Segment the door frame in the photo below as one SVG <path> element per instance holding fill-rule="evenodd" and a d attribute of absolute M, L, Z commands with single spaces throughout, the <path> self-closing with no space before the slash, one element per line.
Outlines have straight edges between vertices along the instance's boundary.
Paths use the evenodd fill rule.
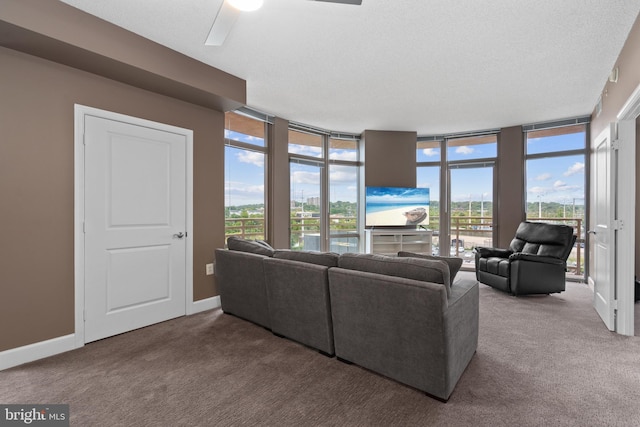
<path fill-rule="evenodd" d="M 196 311 L 193 305 L 193 131 L 187 129 L 86 106 L 75 103 L 74 108 L 74 277 L 75 299 L 75 349 L 85 345 L 84 311 L 85 307 L 85 246 L 84 242 L 85 200 L 84 192 L 85 188 L 85 178 L 84 171 L 85 167 L 84 148 L 85 116 L 92 116 L 160 130 L 174 133 L 185 136 L 186 142 L 186 229 L 187 237 L 186 241 L 185 280 L 185 312 L 188 316 Z"/>
<path fill-rule="evenodd" d="M 617 115 L 617 138 L 619 150 L 619 159 L 617 180 L 619 197 L 616 197 L 617 211 L 617 219 L 621 222 L 620 227 L 623 232 L 618 234 L 615 284 L 616 282 L 616 295 L 618 312 L 616 322 L 616 332 L 620 334 L 634 336 L 634 283 L 635 261 L 635 231 L 636 211 L 635 206 L 636 168 L 635 155 L 637 135 L 635 121 L 640 115 L 640 86 L 639 84 L 629 97 Z"/>

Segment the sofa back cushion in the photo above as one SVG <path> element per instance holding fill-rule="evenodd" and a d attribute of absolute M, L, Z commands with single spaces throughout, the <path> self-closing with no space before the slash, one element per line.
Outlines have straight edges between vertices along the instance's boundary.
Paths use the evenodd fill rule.
<path fill-rule="evenodd" d="M 517 229 L 516 234 L 510 245 L 510 251 L 553 257 L 566 260 L 570 254 L 575 238 L 573 228 L 569 226 L 552 224 L 527 222 L 522 222 Z"/>
<path fill-rule="evenodd" d="M 450 280 L 451 284 L 453 284 L 455 277 L 459 271 L 463 262 L 462 258 L 452 257 L 447 257 L 435 256 L 404 251 L 399 251 L 397 255 L 400 257 L 409 257 L 425 259 L 437 260 L 444 261 L 448 265 L 450 274 Z"/>
<path fill-rule="evenodd" d="M 275 258 L 292 260 L 330 267 L 337 267 L 338 265 L 339 255 L 335 253 L 329 252 L 303 251 L 281 250 L 275 250 L 273 257 Z"/>
<path fill-rule="evenodd" d="M 229 250 L 233 250 L 237 251 L 246 252 L 263 255 L 267 256 L 272 257 L 274 253 L 274 249 L 270 245 L 263 241 L 255 241 L 244 239 L 234 236 L 230 236 L 227 240 L 227 246 Z"/>
<path fill-rule="evenodd" d="M 340 256 L 338 266 L 341 268 L 380 274 L 434 283 L 439 283 L 444 285 L 448 296 L 450 296 L 450 276 L 448 264 L 441 260 L 435 260 L 414 258 L 410 257 L 402 258 L 391 257 L 382 255 L 346 253 Z"/>

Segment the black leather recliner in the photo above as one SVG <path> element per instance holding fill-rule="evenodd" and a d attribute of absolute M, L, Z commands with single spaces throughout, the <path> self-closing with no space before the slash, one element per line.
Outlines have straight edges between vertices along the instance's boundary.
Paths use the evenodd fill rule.
<path fill-rule="evenodd" d="M 565 290 L 565 283 L 566 261 L 572 249 L 576 239 L 573 228 L 569 226 L 542 223 L 522 222 L 517 229 L 515 238 L 511 242 L 509 249 L 503 249 L 484 247 L 475 247 L 476 278 L 480 282 L 515 295 L 559 293 Z"/>

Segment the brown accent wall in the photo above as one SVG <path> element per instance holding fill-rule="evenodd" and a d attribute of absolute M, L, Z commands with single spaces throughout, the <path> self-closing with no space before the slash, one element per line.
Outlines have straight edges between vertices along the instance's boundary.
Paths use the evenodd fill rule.
<path fill-rule="evenodd" d="M 416 187 L 416 162 L 417 132 L 387 131 L 365 130 L 362 135 L 364 150 L 364 182 L 365 186 L 383 186 Z"/>
<path fill-rule="evenodd" d="M 212 67 L 59 1 L 25 0 L 2 0 L 0 19 L 0 46 L 27 53 L 152 91 L 213 109 L 224 111 L 237 108 L 246 103 L 246 84 L 244 80 Z"/>
<path fill-rule="evenodd" d="M 223 113 L 136 88 L 69 67 L 0 47 L 0 128 L 3 132 L 0 148 L 0 216 L 4 225 L 0 248 L 0 351 L 74 333 L 74 103 L 86 105 L 194 130 L 194 300 L 203 299 L 217 294 L 213 276 L 204 275 L 206 263 L 212 262 L 214 248 L 224 245 L 224 199 L 223 195 L 224 117 Z"/>
<path fill-rule="evenodd" d="M 616 121 L 616 117 L 627 100 L 632 93 L 640 83 L 640 19 L 637 19 L 628 36 L 614 67 L 618 67 L 619 71 L 619 78 L 617 83 L 607 81 L 602 92 L 602 113 L 596 117 L 595 112 L 592 116 L 591 129 L 591 137 L 592 141 L 604 130 L 609 123 Z"/>
<path fill-rule="evenodd" d="M 640 16 L 632 28 L 614 66 L 619 68 L 619 77 L 617 83 L 607 81 L 602 92 L 602 110 L 600 114 L 593 113 L 590 131 L 591 142 L 612 122 L 616 121 L 618 114 L 632 93 L 640 83 Z M 636 125 L 636 191 L 640 191 L 640 174 L 638 170 L 640 155 L 638 148 L 640 141 L 640 125 Z M 636 247 L 640 233 L 640 216 L 636 208 L 635 226 L 636 230 Z M 640 251 L 636 249 L 636 275 L 640 276 Z M 640 199 L 637 193 L 636 204 L 640 203 Z"/>
<path fill-rule="evenodd" d="M 496 190 L 497 209 L 495 212 L 497 221 L 495 246 L 504 248 L 508 247 L 520 222 L 524 221 L 526 217 L 524 187 L 525 189 L 524 150 L 524 137 L 521 126 L 515 126 L 501 129 L 498 139 L 498 156 L 496 177 L 497 181 Z"/>
<path fill-rule="evenodd" d="M 288 131 L 289 121 L 276 117 L 273 124 L 270 128 L 269 143 L 270 148 L 269 161 L 269 175 L 268 228 L 269 242 L 274 248 L 285 249 L 290 247 L 290 236 L 289 232 L 290 222 L 290 187 L 288 145 Z"/>

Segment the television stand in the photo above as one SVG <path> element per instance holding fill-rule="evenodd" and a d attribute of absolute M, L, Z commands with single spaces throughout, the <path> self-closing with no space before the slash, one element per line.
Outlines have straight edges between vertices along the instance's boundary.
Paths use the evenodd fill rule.
<path fill-rule="evenodd" d="M 365 229 L 365 252 L 369 253 L 392 256 L 396 256 L 399 251 L 405 251 L 428 255 L 432 255 L 432 230 L 420 229 L 384 229 L 381 228 L 377 229 Z"/>

